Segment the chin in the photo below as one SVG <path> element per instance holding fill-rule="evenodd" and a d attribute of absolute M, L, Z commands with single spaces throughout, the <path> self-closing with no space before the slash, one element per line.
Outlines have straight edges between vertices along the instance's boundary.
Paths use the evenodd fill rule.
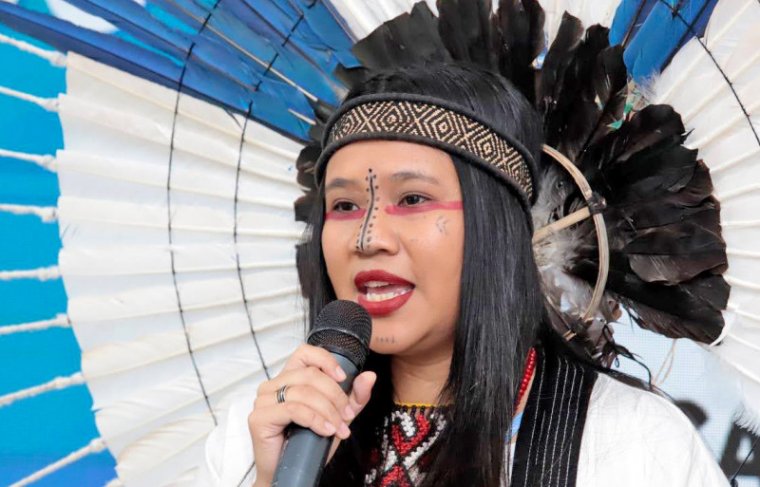
<path fill-rule="evenodd" d="M 389 318 L 373 318 L 373 327 L 370 348 L 375 353 L 387 355 L 399 354 L 407 350 L 416 340 L 409 336 L 409 331 L 403 323 Z"/>
<path fill-rule="evenodd" d="M 381 355 L 395 355 L 399 353 L 399 349 L 398 345 L 390 343 L 371 343 L 370 350 L 375 353 Z"/>

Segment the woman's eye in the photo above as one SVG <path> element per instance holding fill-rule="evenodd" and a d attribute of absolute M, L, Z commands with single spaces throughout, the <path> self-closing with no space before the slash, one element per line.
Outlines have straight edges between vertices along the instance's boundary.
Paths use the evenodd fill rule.
<path fill-rule="evenodd" d="M 429 199 L 419 194 L 410 194 L 402 198 L 401 203 L 405 206 L 415 206 L 425 202 Z"/>
<path fill-rule="evenodd" d="M 332 207 L 333 211 L 344 212 L 348 212 L 355 211 L 359 209 L 357 205 L 353 203 L 345 201 L 336 202 Z"/>

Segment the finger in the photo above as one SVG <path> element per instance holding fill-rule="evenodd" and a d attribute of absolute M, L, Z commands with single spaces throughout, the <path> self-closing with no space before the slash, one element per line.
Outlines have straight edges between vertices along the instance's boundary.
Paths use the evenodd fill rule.
<path fill-rule="evenodd" d="M 312 408 L 300 403 L 293 402 L 275 405 L 255 411 L 249 418 L 249 427 L 253 436 L 258 436 L 264 440 L 281 435 L 285 428 L 292 423 L 311 430 L 320 436 L 330 437 L 336 434 L 336 430 L 332 423 L 328 421 Z"/>
<path fill-rule="evenodd" d="M 370 399 L 373 386 L 376 382 L 377 377 L 376 372 L 368 371 L 362 373 L 355 378 L 351 393 L 348 399 L 348 406 L 353 411 L 354 415 L 358 415 L 361 411 L 368 403 Z"/>
<path fill-rule="evenodd" d="M 333 355 L 325 349 L 309 345 L 301 345 L 288 360 L 282 370 L 285 371 L 312 366 L 318 368 L 338 382 L 345 380 L 346 375 Z"/>
<path fill-rule="evenodd" d="M 307 385 L 301 385 L 288 389 L 286 401 L 300 403 L 314 410 L 333 424 L 338 432 L 345 432 L 348 426 L 343 417 L 342 408 L 338 407 L 328 398 L 322 394 L 314 387 Z M 348 405 L 348 400 L 346 397 L 344 403 Z"/>
<path fill-rule="evenodd" d="M 253 407 L 265 407 L 276 403 L 277 393 L 281 387 L 287 385 L 285 394 L 288 401 L 292 398 L 291 391 L 302 386 L 308 386 L 313 396 L 322 396 L 327 398 L 338 412 L 342 416 L 348 404 L 348 396 L 343 391 L 335 380 L 325 374 L 319 369 L 312 367 L 304 369 L 296 369 L 282 373 L 271 381 L 262 384 L 259 388 L 256 401 Z M 343 421 L 350 421 L 353 417 L 342 417 Z M 304 397 L 302 401 L 308 404 L 308 400 Z M 300 395 L 303 396 L 303 390 Z"/>

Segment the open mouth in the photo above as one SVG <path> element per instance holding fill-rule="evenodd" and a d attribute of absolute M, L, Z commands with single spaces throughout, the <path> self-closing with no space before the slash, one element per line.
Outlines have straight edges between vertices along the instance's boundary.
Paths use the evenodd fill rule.
<path fill-rule="evenodd" d="M 395 311 L 405 304 L 411 297 L 415 288 L 414 284 L 398 276 L 382 270 L 372 270 L 358 273 L 355 278 L 355 285 L 359 292 L 358 303 L 362 306 L 373 316 L 385 316 Z"/>
<path fill-rule="evenodd" d="M 392 299 L 396 297 L 404 295 L 410 292 L 414 289 L 413 285 L 390 284 L 382 281 L 370 281 L 360 288 L 360 292 L 363 294 L 365 299 L 370 302 L 380 302 Z"/>

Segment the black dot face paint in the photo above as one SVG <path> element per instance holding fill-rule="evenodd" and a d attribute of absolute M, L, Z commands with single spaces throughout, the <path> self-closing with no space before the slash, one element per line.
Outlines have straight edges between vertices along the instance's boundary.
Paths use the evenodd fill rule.
<path fill-rule="evenodd" d="M 377 337 L 376 340 L 379 343 L 383 343 L 394 344 L 396 341 L 394 336 L 386 337 L 380 336 L 382 337 Z"/>
<path fill-rule="evenodd" d="M 365 177 L 367 197 L 367 210 L 361 223 L 357 234 L 356 249 L 363 253 L 372 240 L 373 221 L 376 217 L 376 213 L 379 209 L 377 205 L 380 199 L 376 195 L 376 191 L 380 188 L 376 183 L 377 176 L 373 172 L 372 168 L 369 168 L 367 177 Z"/>

